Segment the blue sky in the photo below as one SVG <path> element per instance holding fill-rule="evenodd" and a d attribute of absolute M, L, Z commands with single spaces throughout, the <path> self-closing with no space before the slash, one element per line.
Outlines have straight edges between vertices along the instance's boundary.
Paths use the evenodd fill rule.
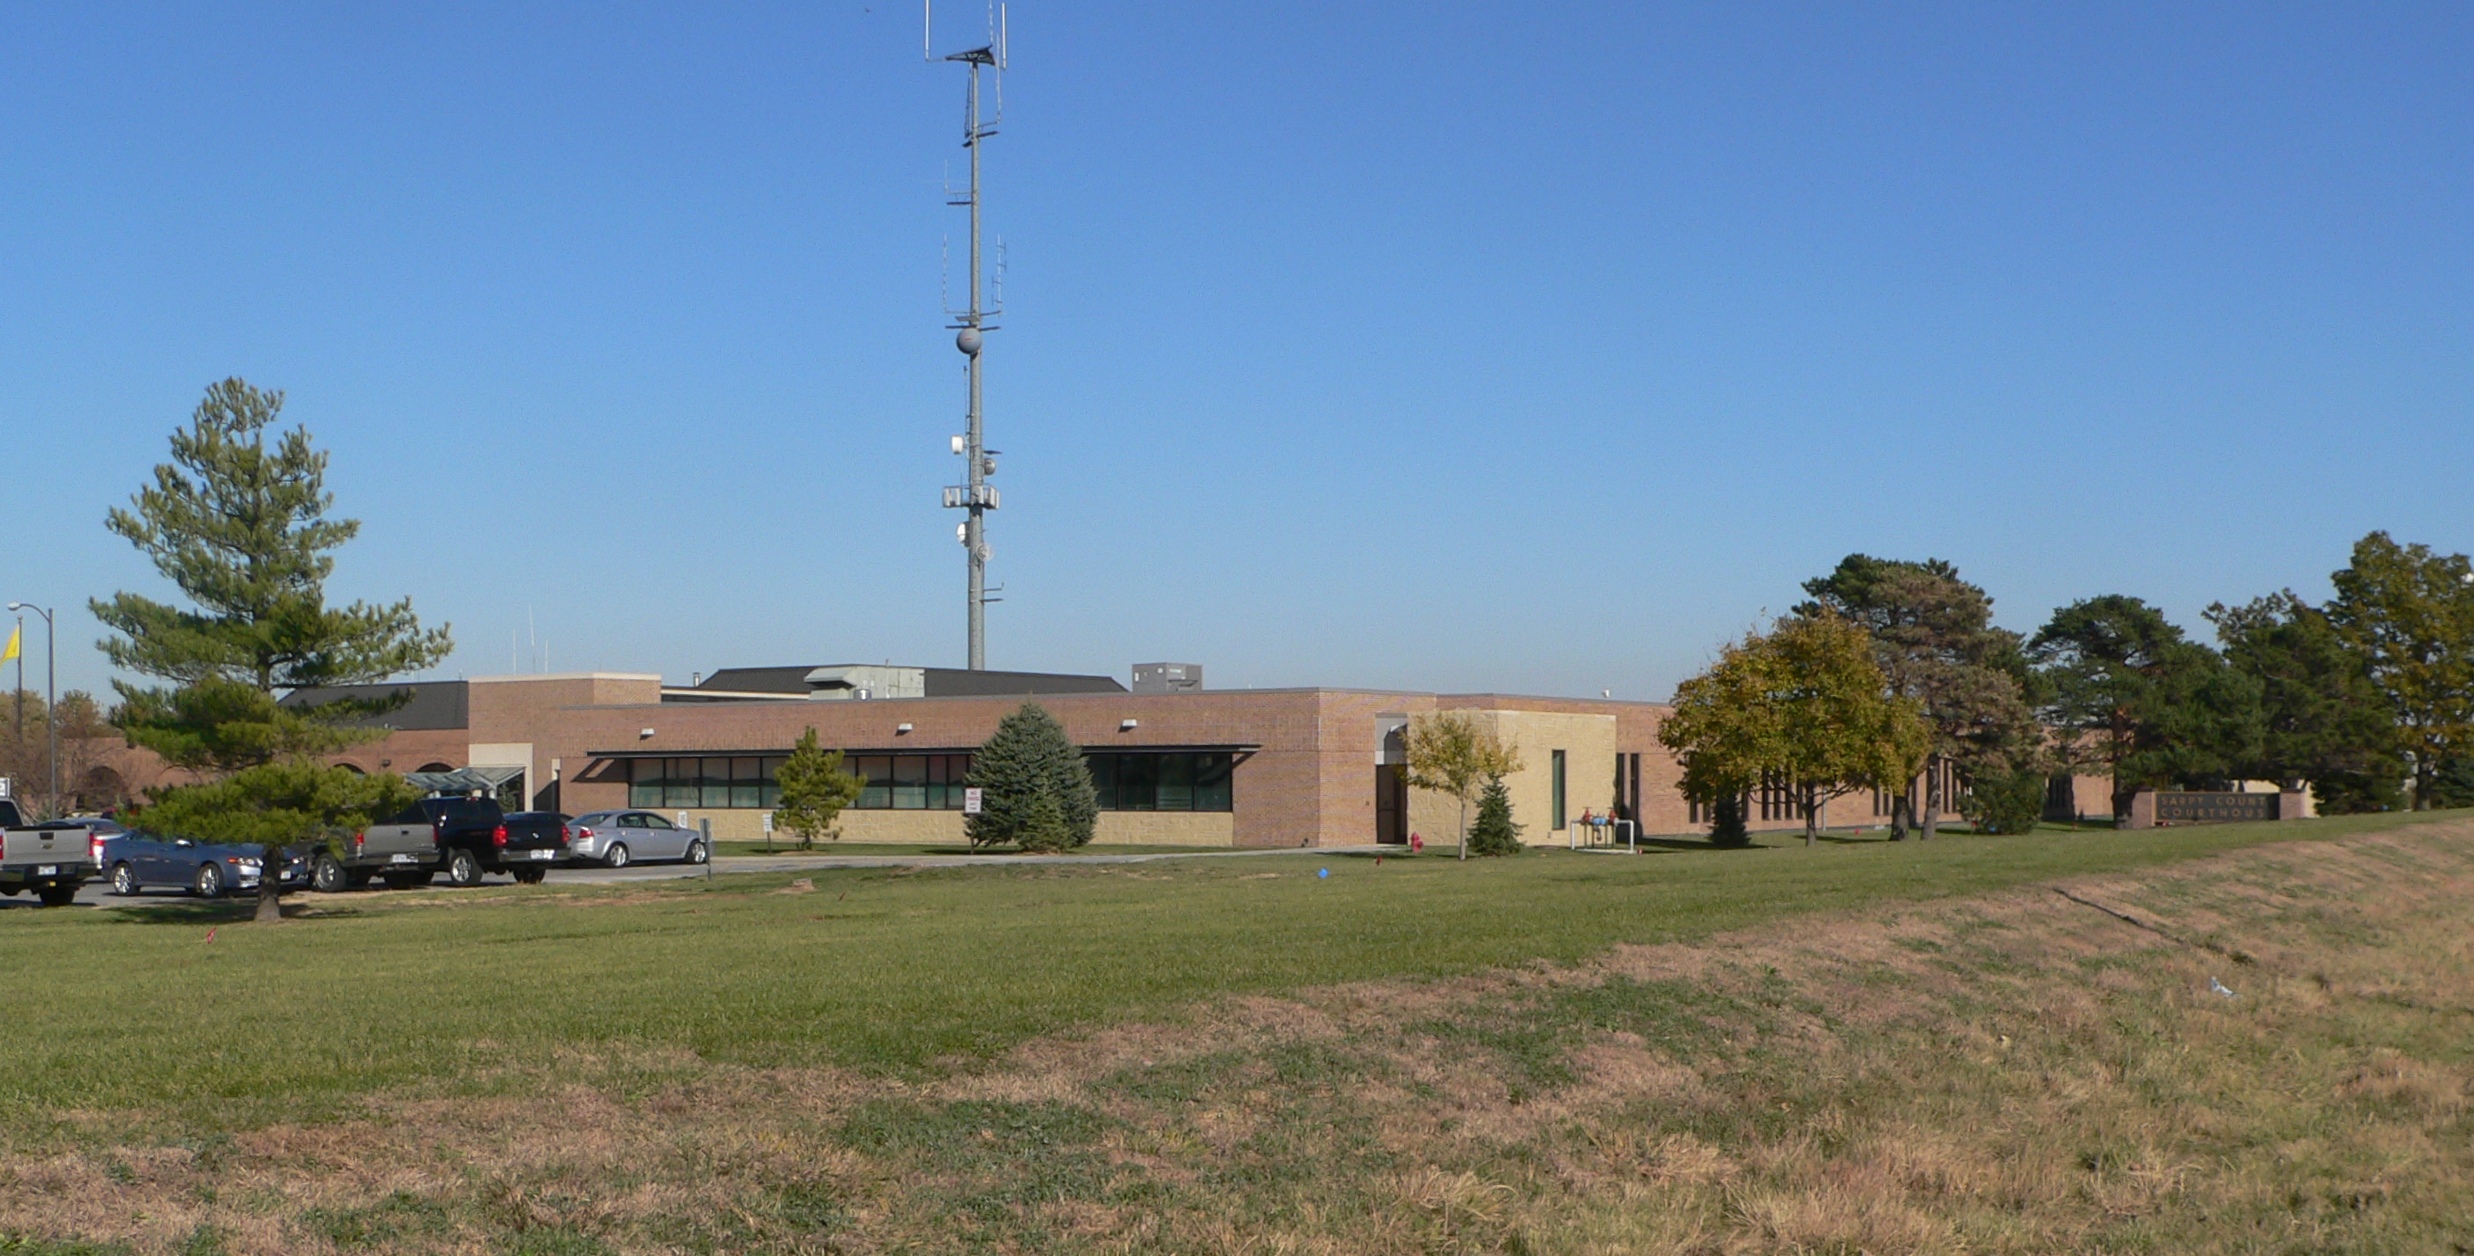
<path fill-rule="evenodd" d="M 1057 5 L 1014 5 L 1003 133 L 988 146 L 989 228 L 1006 241 L 1008 313 L 989 350 L 988 427 L 1000 459 L 990 665 L 1119 674 L 1137 660 L 1202 661 L 1214 686 L 1320 684 L 1660 696 L 1848 551 L 1955 561 L 2022 631 L 2075 597 L 2131 592 L 2196 628 L 2201 607 L 2289 586 L 2315 597 L 2364 531 L 2474 549 L 2474 10 L 2463 6 Z M 365 522 L 330 591 L 414 602 L 460 641 L 443 675 L 504 673 L 529 617 L 553 667 L 688 673 L 751 663 L 961 660 L 963 559 L 937 488 L 956 473 L 963 379 L 939 310 L 941 243 L 963 230 L 939 188 L 961 166 L 959 69 L 921 64 L 918 9 L 894 4 L 12 7 L 0 11 L 0 433 L 11 497 L 0 597 L 63 604 L 63 685 L 104 684 L 85 598 L 164 587 L 100 519 L 139 485 L 208 382 L 233 373 L 272 388 L 331 451 L 339 510 Z M 981 17 L 955 2 L 937 42 L 960 47 Z"/>

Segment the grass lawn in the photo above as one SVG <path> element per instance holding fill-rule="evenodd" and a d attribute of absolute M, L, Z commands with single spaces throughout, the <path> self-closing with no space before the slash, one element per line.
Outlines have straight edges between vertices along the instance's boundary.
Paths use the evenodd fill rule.
<path fill-rule="evenodd" d="M 782 873 L 646 886 L 375 893 L 327 899 L 311 917 L 264 929 L 245 924 L 246 905 L 0 912 L 0 954 L 48 995 L 13 999 L 0 1049 L 0 1124 L 67 1107 L 146 1108 L 173 1122 L 215 1128 L 311 1113 L 357 1093 L 425 1085 L 485 1092 L 514 1064 L 537 1065 L 565 1056 L 920 1071 L 950 1057 L 985 1058 L 1037 1036 L 1172 1013 L 1197 1000 L 1370 979 L 1438 977 L 1530 961 L 1572 963 L 1619 943 L 1686 939 L 1796 914 L 1969 893 L 2097 870 L 2134 868 L 2274 840 L 2332 836 L 2405 823 L 2405 816 L 2364 816 L 2291 823 L 1893 844 L 1875 840 L 1632 856 L 1539 850 L 1505 861 L 1295 855 L 1114 866 L 816 871 L 802 892 Z"/>
<path fill-rule="evenodd" d="M 1839 834 L 1819 846 L 1625 855 L 1538 851 L 1504 862 L 1297 855 L 1142 864 L 748 875 L 679 883 L 360 895 L 316 901 L 311 916 L 260 929 L 234 904 L 0 913 L 0 952 L 44 991 L 12 1000 L 0 1039 L 0 1256 L 110 1253 L 979 1251 L 1626 1252 L 2442 1251 L 2474 1230 L 2474 1057 L 2474 828 L 2463 813 L 2125 833 L 2087 831 L 1900 844 Z M 2001 893 L 2069 878 L 2075 895 Z"/>

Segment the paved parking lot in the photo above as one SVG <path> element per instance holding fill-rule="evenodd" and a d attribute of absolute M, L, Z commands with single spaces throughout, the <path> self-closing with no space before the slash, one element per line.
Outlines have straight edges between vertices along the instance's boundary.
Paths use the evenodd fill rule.
<path fill-rule="evenodd" d="M 870 855 L 848 854 L 785 856 L 724 857 L 713 861 L 714 875 L 849 868 L 1128 864 L 1166 860 L 1244 858 L 1303 853 L 1293 848 L 1214 850 L 1173 853 L 1037 855 L 1005 854 L 957 855 Z M 604 884 L 660 881 L 708 875 L 702 866 L 679 864 L 639 864 L 621 869 L 582 867 L 550 869 L 547 881 L 552 884 Z M 111 896 L 105 883 L 98 880 L 82 887 L 76 901 L 79 905 L 96 906 L 184 899 L 183 894 L 167 889 L 149 890 L 136 901 Z M 37 907 L 31 896 L 0 897 L 0 911 Z M 1371 846 L 1317 849 L 1330 855 L 1391 849 Z M 513 880 L 502 873 L 485 878 L 484 885 L 510 885 Z M 241 891 L 239 897 L 254 897 L 254 891 Z"/>

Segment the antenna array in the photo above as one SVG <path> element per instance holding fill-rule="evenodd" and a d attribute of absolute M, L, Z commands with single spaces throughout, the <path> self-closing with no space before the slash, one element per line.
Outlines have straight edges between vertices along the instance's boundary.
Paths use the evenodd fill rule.
<path fill-rule="evenodd" d="M 985 606 L 991 601 L 984 573 L 990 555 L 984 515 L 998 506 L 998 493 L 985 482 L 995 471 L 994 450 L 986 449 L 983 426 L 982 379 L 985 333 L 998 329 L 989 319 L 1001 314 L 1001 302 L 983 307 L 981 160 L 982 142 L 996 135 L 1002 112 L 1002 73 L 1007 63 L 1005 8 L 1000 4 L 990 7 L 987 42 L 979 47 L 947 55 L 942 60 L 964 64 L 968 72 L 963 144 L 970 156 L 968 189 L 947 188 L 948 204 L 969 209 L 968 303 L 961 310 L 946 306 L 956 346 L 967 358 L 968 392 L 965 434 L 956 440 L 954 452 L 966 459 L 964 483 L 943 489 L 943 506 L 968 511 L 959 532 L 967 557 L 968 669 L 985 669 Z M 996 89 L 996 113 L 983 121 L 981 106 L 982 69 L 991 71 Z M 932 0 L 923 0 L 923 60 L 934 62 Z"/>

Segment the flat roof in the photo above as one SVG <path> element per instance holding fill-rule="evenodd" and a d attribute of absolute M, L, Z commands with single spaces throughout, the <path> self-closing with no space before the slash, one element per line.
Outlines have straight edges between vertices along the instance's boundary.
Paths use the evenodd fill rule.
<path fill-rule="evenodd" d="M 676 692 L 691 694 L 700 691 L 734 696 L 769 695 L 804 698 L 811 692 L 805 677 L 821 668 L 891 667 L 921 672 L 927 697 L 999 696 L 1072 693 L 1125 693 L 1127 688 L 1111 676 L 926 667 L 898 664 L 816 664 L 806 665 L 727 668 L 716 671 L 691 688 Z"/>
<path fill-rule="evenodd" d="M 468 693 L 465 681 L 432 681 L 343 686 L 307 687 L 292 690 L 279 700 L 281 706 L 295 710 L 308 710 L 338 701 L 383 701 L 407 690 L 411 696 L 400 706 L 375 715 L 360 716 L 338 721 L 343 727 L 384 728 L 399 731 L 464 729 L 469 727 Z"/>
<path fill-rule="evenodd" d="M 694 749 L 658 749 L 589 750 L 584 753 L 594 759 L 627 759 L 721 757 L 781 757 L 789 753 L 786 747 L 776 745 L 764 748 Z M 1110 753 L 1219 751 L 1252 753 L 1263 749 L 1257 742 L 1217 742 L 1213 743 L 1180 743 L 1083 746 L 1084 750 Z M 978 745 L 935 745 L 923 743 L 918 745 L 888 746 L 844 746 L 827 748 L 841 750 L 847 755 L 977 753 Z"/>

